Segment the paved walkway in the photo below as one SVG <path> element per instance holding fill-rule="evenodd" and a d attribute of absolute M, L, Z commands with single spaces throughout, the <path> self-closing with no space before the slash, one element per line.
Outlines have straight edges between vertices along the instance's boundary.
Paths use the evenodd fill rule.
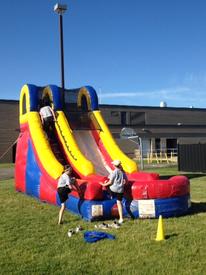
<path fill-rule="evenodd" d="M 0 181 L 3 180 L 5 180 L 14 178 L 14 167 L 6 168 L 2 168 L 1 166 L 0 171 Z"/>

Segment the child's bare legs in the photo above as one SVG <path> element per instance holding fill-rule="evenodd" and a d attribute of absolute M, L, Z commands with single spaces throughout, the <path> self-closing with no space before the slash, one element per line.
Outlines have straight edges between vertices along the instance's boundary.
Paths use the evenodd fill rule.
<path fill-rule="evenodd" d="M 61 206 L 59 213 L 59 217 L 58 224 L 61 224 L 62 222 L 63 215 L 65 208 L 65 203 L 62 203 Z"/>
<path fill-rule="evenodd" d="M 119 216 L 119 223 L 122 223 L 123 221 L 123 214 L 122 205 L 121 201 L 117 200 L 117 204 Z"/>

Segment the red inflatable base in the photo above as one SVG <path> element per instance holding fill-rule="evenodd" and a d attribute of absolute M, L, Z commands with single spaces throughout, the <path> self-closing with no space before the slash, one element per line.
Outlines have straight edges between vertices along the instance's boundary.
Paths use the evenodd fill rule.
<path fill-rule="evenodd" d="M 160 199 L 165 198 L 176 197 L 186 195 L 190 193 L 190 186 L 188 178 L 184 176 L 174 176 L 167 180 L 160 180 L 160 179 L 148 181 L 137 181 L 132 184 L 131 188 L 131 192 L 132 198 L 136 200 L 141 199 Z"/>

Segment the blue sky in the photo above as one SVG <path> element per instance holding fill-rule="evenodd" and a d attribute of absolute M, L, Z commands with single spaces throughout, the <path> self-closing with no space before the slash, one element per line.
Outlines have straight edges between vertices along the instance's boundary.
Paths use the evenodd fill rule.
<path fill-rule="evenodd" d="M 100 103 L 109 104 L 118 104 L 144 106 L 159 106 L 160 101 L 166 101 L 168 107 L 187 107 L 192 106 L 206 109 L 206 1 L 202 0 L 110 0 L 66 0 L 61 3 L 68 4 L 68 10 L 64 17 L 65 84 L 66 88 L 76 88 L 85 85 L 92 85 L 98 93 Z M 60 70 L 60 58 L 58 17 L 53 11 L 53 6 L 58 1 L 48 0 L 1 0 L 0 33 L 0 99 L 18 99 L 21 87 L 26 83 L 30 83 L 42 86 L 50 84 L 61 85 Z"/>

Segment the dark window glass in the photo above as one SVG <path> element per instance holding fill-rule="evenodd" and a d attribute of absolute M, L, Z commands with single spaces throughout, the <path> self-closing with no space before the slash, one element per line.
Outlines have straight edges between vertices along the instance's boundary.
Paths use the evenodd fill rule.
<path fill-rule="evenodd" d="M 145 112 L 130 112 L 130 124 L 133 125 L 145 125 Z"/>
<path fill-rule="evenodd" d="M 82 111 L 83 111 L 87 112 L 88 110 L 88 108 L 86 96 L 83 95 L 81 99 L 81 107 Z"/>
<path fill-rule="evenodd" d="M 119 112 L 115 111 L 111 111 L 111 116 L 114 117 L 118 117 L 119 116 Z"/>
<path fill-rule="evenodd" d="M 121 112 L 121 125 L 124 126 L 127 124 L 126 117 L 127 113 L 125 112 Z"/>
<path fill-rule="evenodd" d="M 22 103 L 22 114 L 25 114 L 26 112 L 26 96 L 24 93 Z"/>
<path fill-rule="evenodd" d="M 173 153 L 176 153 L 177 151 L 177 139 L 167 139 L 166 142 L 167 149 L 167 153 L 169 156 Z"/>
<path fill-rule="evenodd" d="M 160 138 L 156 138 L 155 141 L 155 150 L 159 156 L 160 152 Z"/>

